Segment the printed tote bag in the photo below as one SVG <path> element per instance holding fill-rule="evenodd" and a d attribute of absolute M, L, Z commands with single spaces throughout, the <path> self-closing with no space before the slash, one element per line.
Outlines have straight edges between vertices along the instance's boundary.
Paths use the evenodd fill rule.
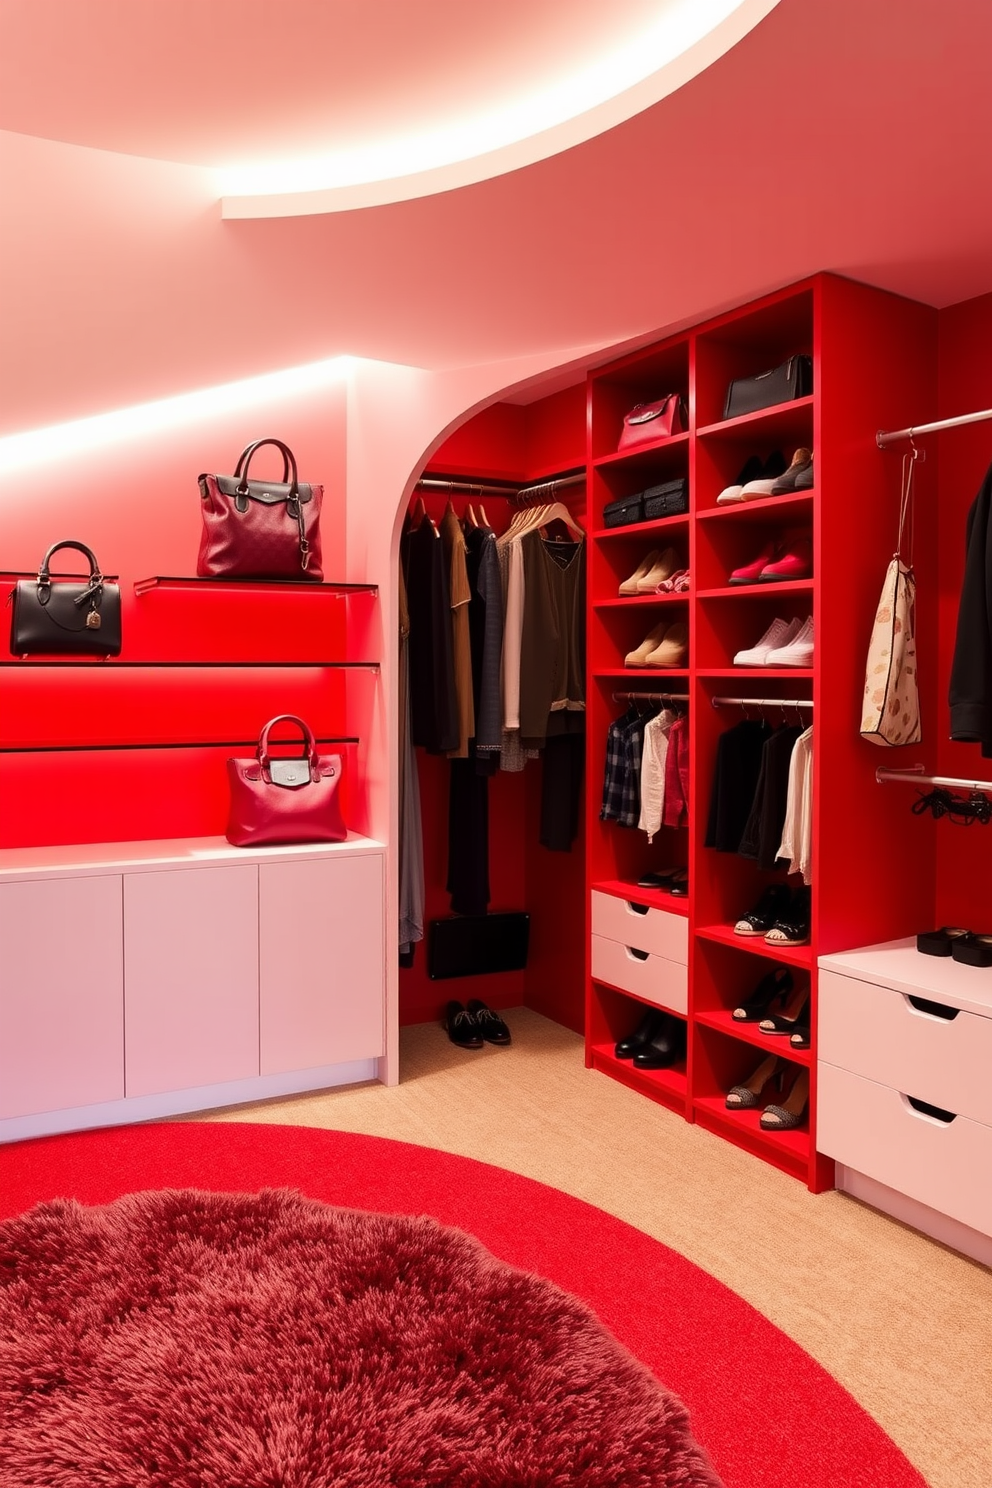
<path fill-rule="evenodd" d="M 896 550 L 888 566 L 871 636 L 866 672 L 862 721 L 860 731 L 863 738 L 885 747 L 918 744 L 922 738 L 920 718 L 915 633 L 916 584 L 912 564 L 912 536 L 910 540 L 909 563 L 903 561 L 902 551 L 904 530 L 908 516 L 912 535 L 912 509 L 913 478 L 917 453 L 915 449 L 903 458 L 898 542 Z"/>

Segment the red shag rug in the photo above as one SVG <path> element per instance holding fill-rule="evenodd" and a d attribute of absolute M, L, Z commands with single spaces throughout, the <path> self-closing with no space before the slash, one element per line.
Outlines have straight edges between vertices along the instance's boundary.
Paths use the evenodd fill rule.
<path fill-rule="evenodd" d="M 552 1284 L 499 1262 L 474 1239 L 425 1217 L 385 1216 L 337 1208 L 285 1191 L 225 1195 L 190 1189 L 137 1193 L 96 1209 L 59 1199 L 0 1224 L 0 1475 L 4 1488 L 234 1488 L 420 1488 L 447 1485 L 595 1488 L 720 1488 L 719 1480 L 690 1434 L 686 1409 L 611 1337 L 587 1307 Z"/>
<path fill-rule="evenodd" d="M 498 1259 L 552 1281 L 589 1304 L 609 1331 L 687 1405 L 693 1431 L 728 1488 L 927 1488 L 924 1480 L 884 1431 L 825 1369 L 736 1293 L 668 1247 L 588 1203 L 499 1167 L 417 1145 L 341 1132 L 273 1124 L 190 1122 L 113 1128 L 0 1146 L 0 1218 L 18 1215 L 41 1201 L 70 1196 L 87 1205 L 104 1205 L 131 1191 L 188 1188 L 239 1193 L 286 1187 L 331 1204 L 386 1214 L 426 1215 L 474 1235 Z M 117 1480 L 112 1488 L 147 1488 L 146 1484 Z M 728 1195 L 728 1225 L 735 1221 Z M 781 1264 L 791 1264 L 786 1243 Z M 0 1470 L 1 1488 L 11 1487 Z M 241 1488 L 229 1479 L 221 1488 Z"/>

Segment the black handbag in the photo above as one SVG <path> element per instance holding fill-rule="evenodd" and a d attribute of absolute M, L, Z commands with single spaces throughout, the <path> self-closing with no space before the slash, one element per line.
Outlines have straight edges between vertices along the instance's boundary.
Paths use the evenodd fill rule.
<path fill-rule="evenodd" d="M 42 560 L 36 579 L 18 580 L 14 590 L 10 649 L 13 654 L 23 656 L 35 654 L 115 656 L 121 651 L 121 607 L 119 586 L 103 577 L 94 553 L 83 543 L 73 540 L 63 540 L 52 545 Z M 75 549 L 86 557 L 90 567 L 89 578 L 50 576 L 50 565 L 53 555 L 63 548 Z"/>
<path fill-rule="evenodd" d="M 725 420 L 807 396 L 812 392 L 812 357 L 805 355 L 795 355 L 774 369 L 750 377 L 733 380 L 728 387 L 723 415 Z"/>
<path fill-rule="evenodd" d="M 688 480 L 683 476 L 648 488 L 643 493 L 643 508 L 645 520 L 653 520 L 665 517 L 684 514 L 688 509 Z"/>
<path fill-rule="evenodd" d="M 644 520 L 643 507 L 643 493 L 639 492 L 608 504 L 604 507 L 603 516 L 604 524 L 607 528 L 634 524 Z"/>

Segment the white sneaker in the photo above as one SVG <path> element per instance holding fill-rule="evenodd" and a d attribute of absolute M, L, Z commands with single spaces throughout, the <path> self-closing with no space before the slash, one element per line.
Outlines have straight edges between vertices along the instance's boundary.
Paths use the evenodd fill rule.
<path fill-rule="evenodd" d="M 790 643 L 784 643 L 769 652 L 764 661 L 765 666 L 798 667 L 810 667 L 813 663 L 814 643 L 813 620 L 809 617 Z"/>
<path fill-rule="evenodd" d="M 744 487 L 739 483 L 727 487 L 716 497 L 716 504 L 725 504 L 739 502 L 743 499 L 742 494 Z"/>
<path fill-rule="evenodd" d="M 739 651 L 734 657 L 734 665 L 758 667 L 766 665 L 768 656 L 772 650 L 788 645 L 797 638 L 802 624 L 798 619 L 787 621 L 778 618 L 773 621 L 759 641 L 754 647 Z"/>

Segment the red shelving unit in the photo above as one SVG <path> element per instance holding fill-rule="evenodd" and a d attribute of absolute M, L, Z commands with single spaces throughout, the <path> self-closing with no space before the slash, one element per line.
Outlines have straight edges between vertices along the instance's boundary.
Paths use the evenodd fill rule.
<path fill-rule="evenodd" d="M 688 998 L 660 963 L 658 1003 L 686 1022 L 687 1058 L 671 1071 L 640 1072 L 615 1057 L 612 1043 L 633 1031 L 644 1012 L 643 969 L 631 964 L 641 992 L 593 980 L 587 958 L 586 1063 L 805 1182 L 814 1192 L 833 1185 L 833 1165 L 816 1152 L 816 967 L 819 954 L 904 934 L 908 914 L 930 923 L 930 880 L 886 877 L 873 846 L 859 842 L 859 821 L 868 822 L 888 864 L 912 852 L 912 813 L 879 799 L 873 773 L 880 755 L 857 735 L 867 639 L 896 524 L 898 480 L 876 451 L 876 429 L 905 427 L 935 402 L 936 362 L 932 314 L 924 306 L 829 275 L 819 275 L 595 370 L 587 381 L 589 551 L 587 889 L 627 900 L 631 940 L 668 936 L 677 916 L 688 916 Z M 719 735 L 741 720 L 740 710 L 711 706 L 721 695 L 813 702 L 814 756 L 813 924 L 810 945 L 780 948 L 733 934 L 733 924 L 781 874 L 762 873 L 752 861 L 705 847 L 709 800 Z M 661 829 L 651 845 L 640 831 L 599 820 L 607 728 L 623 707 L 613 696 L 628 691 L 686 695 L 690 729 L 690 805 L 688 826 Z M 780 1053 L 796 1071 L 809 1070 L 812 1088 L 806 1124 L 792 1132 L 762 1131 L 759 1112 L 727 1109 L 724 1094 L 756 1068 L 764 1052 Z M 806 1051 L 733 1020 L 731 1013 L 775 963 L 786 967 L 811 1000 L 812 1048 Z M 729 380 L 765 371 L 797 353 L 813 358 L 813 393 L 802 399 L 730 420 L 721 419 Z M 813 449 L 816 484 L 810 492 L 716 505 L 750 457 L 781 453 L 787 463 L 800 445 Z M 815 663 L 808 668 L 735 667 L 734 653 L 755 644 L 772 619 L 813 615 L 816 635 Z M 687 399 L 690 425 L 685 433 L 629 454 L 616 452 L 625 411 L 674 391 Z M 626 528 L 603 527 L 605 504 L 675 476 L 689 478 L 689 514 Z M 674 546 L 688 562 L 692 589 L 680 596 L 619 599 L 618 587 L 650 549 Z M 729 585 L 729 575 L 775 541 L 810 538 L 813 558 L 811 577 L 783 584 Z M 690 629 L 687 666 L 677 669 L 624 668 L 623 657 L 661 620 L 685 619 Z M 690 870 L 688 899 L 635 888 L 642 873 L 681 864 Z M 926 548 L 935 513 L 920 490 L 916 549 Z"/>

